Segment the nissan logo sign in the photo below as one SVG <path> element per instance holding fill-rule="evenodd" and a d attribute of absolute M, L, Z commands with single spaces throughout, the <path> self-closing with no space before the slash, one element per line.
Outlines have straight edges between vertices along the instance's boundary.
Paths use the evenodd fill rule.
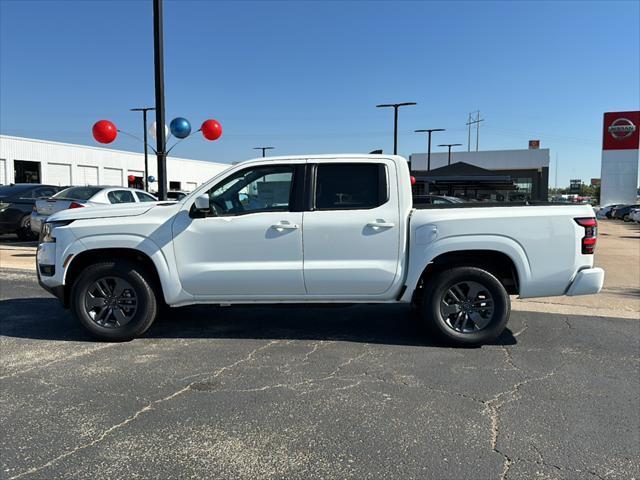
<path fill-rule="evenodd" d="M 629 119 L 625 118 L 618 118 L 608 127 L 608 131 L 612 137 L 618 140 L 621 140 L 630 136 L 635 132 L 636 126 Z"/>

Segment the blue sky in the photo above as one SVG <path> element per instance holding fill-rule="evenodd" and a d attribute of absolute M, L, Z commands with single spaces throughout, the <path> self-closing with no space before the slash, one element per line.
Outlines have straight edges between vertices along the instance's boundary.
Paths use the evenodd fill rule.
<path fill-rule="evenodd" d="M 467 113 L 480 108 L 482 115 L 480 149 L 526 148 L 528 139 L 537 138 L 552 151 L 552 187 L 555 156 L 559 157 L 559 184 L 567 185 L 569 178 L 599 177 L 602 116 L 604 111 L 635 110 L 640 107 L 640 2 L 382 2 L 257 2 L 179 1 L 165 0 L 165 70 L 167 119 L 182 115 L 197 125 L 211 116 L 223 123 L 224 135 L 218 142 L 206 142 L 199 135 L 174 149 L 176 156 L 226 162 L 254 157 L 253 146 L 274 145 L 278 154 L 347 152 L 366 152 L 376 148 L 392 151 L 392 111 L 373 108 L 376 103 L 415 101 L 419 105 L 400 112 L 399 154 L 425 151 L 425 137 L 411 132 L 420 128 L 447 128 L 433 143 L 466 143 Z M 56 1 L 0 0 L 0 133 L 92 145 L 91 126 L 97 119 L 110 119 L 122 130 L 141 135 L 141 119 L 128 108 L 154 104 L 152 17 L 152 1 Z M 121 135 L 111 146 L 126 150 L 141 150 L 141 145 Z"/>

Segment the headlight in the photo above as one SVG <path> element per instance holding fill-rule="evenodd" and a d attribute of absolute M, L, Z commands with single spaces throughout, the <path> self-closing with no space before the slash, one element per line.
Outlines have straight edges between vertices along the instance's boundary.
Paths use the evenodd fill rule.
<path fill-rule="evenodd" d="M 10 203 L 4 203 L 0 202 L 0 212 L 1 212 L 7 209 L 10 205 Z"/>
<path fill-rule="evenodd" d="M 40 239 L 40 243 L 50 243 L 55 242 L 55 238 L 52 235 L 54 227 L 53 223 L 48 222 L 46 223 L 45 223 L 41 230 Z"/>
<path fill-rule="evenodd" d="M 44 223 L 43 228 L 42 226 L 39 242 L 42 243 L 52 243 L 56 241 L 55 237 L 53 235 L 55 228 L 68 225 L 73 221 L 61 221 L 59 222 L 48 222 Z"/>

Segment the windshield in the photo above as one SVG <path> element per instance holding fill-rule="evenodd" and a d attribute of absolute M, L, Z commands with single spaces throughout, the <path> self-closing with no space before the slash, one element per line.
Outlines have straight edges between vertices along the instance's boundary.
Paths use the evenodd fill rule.
<path fill-rule="evenodd" d="M 103 189 L 99 187 L 91 187 L 87 186 L 85 187 L 71 187 L 61 191 L 52 197 L 52 198 L 60 200 L 87 200 Z"/>

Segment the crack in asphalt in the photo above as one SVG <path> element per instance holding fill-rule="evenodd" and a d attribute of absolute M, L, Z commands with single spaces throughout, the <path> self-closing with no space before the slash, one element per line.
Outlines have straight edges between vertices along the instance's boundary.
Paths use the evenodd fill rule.
<path fill-rule="evenodd" d="M 508 348 L 503 346 L 502 348 L 501 348 L 505 355 L 505 363 L 512 369 L 517 371 L 521 371 L 521 370 L 514 362 L 511 350 Z"/>
<path fill-rule="evenodd" d="M 517 338 L 517 337 L 525 332 L 529 327 L 529 326 L 526 321 L 523 320 L 522 322 L 523 326 L 518 332 L 512 334 L 513 336 L 513 337 Z"/>
<path fill-rule="evenodd" d="M 321 341 L 315 343 L 310 351 L 306 353 L 303 359 L 302 358 L 302 362 L 307 362 L 309 359 L 310 355 L 314 354 L 321 346 L 331 345 L 332 344 L 336 342 L 331 341 L 319 340 Z"/>
<path fill-rule="evenodd" d="M 519 462 L 532 463 L 537 465 L 541 465 L 547 467 L 552 468 L 561 472 L 568 472 L 573 473 L 582 474 L 586 473 L 601 480 L 606 480 L 607 476 L 614 472 L 613 470 L 609 471 L 603 476 L 592 470 L 583 470 L 574 468 L 564 467 L 542 460 L 534 460 L 523 458 L 516 457 L 516 458 L 512 460 L 512 464 Z M 542 456 L 538 449 L 534 447 L 538 455 L 542 458 Z M 506 480 L 506 477 L 500 477 L 505 480 Z"/>
<path fill-rule="evenodd" d="M 65 356 L 60 358 L 55 359 L 43 364 L 38 364 L 28 368 L 0 376 L 0 380 L 8 378 L 12 378 L 31 371 L 47 367 L 63 361 L 74 359 L 87 355 L 89 355 L 102 350 L 120 345 L 119 343 L 107 343 L 109 344 L 100 345 L 95 348 L 84 351 L 65 354 Z"/>
<path fill-rule="evenodd" d="M 490 444 L 492 451 L 503 457 L 503 469 L 500 476 L 500 480 L 506 480 L 509 471 L 515 460 L 510 457 L 499 449 L 497 444 L 500 431 L 500 409 L 506 404 L 517 400 L 517 396 L 520 392 L 520 388 L 532 382 L 543 381 L 557 374 L 559 367 L 543 375 L 536 377 L 530 377 L 522 380 L 513 385 L 510 389 L 499 393 L 490 399 L 484 402 L 485 407 L 481 413 L 489 418 L 491 423 L 490 438 Z"/>
<path fill-rule="evenodd" d="M 150 411 L 156 406 L 179 396 L 192 389 L 195 382 L 191 382 L 182 388 L 169 395 L 159 399 L 152 401 L 136 412 L 119 423 L 110 427 L 102 432 L 98 437 L 91 441 L 76 447 L 61 454 L 45 463 L 37 467 L 33 467 L 10 478 L 9 480 L 14 480 L 37 472 L 54 465 L 60 461 L 75 454 L 80 451 L 93 446 L 99 443 L 112 433 L 124 427 L 145 413 Z M 266 344 L 256 348 L 244 357 L 229 365 L 222 367 L 215 371 L 211 377 L 212 379 L 218 377 L 226 371 L 231 369 L 242 363 L 249 361 L 259 352 L 266 349 L 279 342 L 279 340 L 273 340 Z"/>

